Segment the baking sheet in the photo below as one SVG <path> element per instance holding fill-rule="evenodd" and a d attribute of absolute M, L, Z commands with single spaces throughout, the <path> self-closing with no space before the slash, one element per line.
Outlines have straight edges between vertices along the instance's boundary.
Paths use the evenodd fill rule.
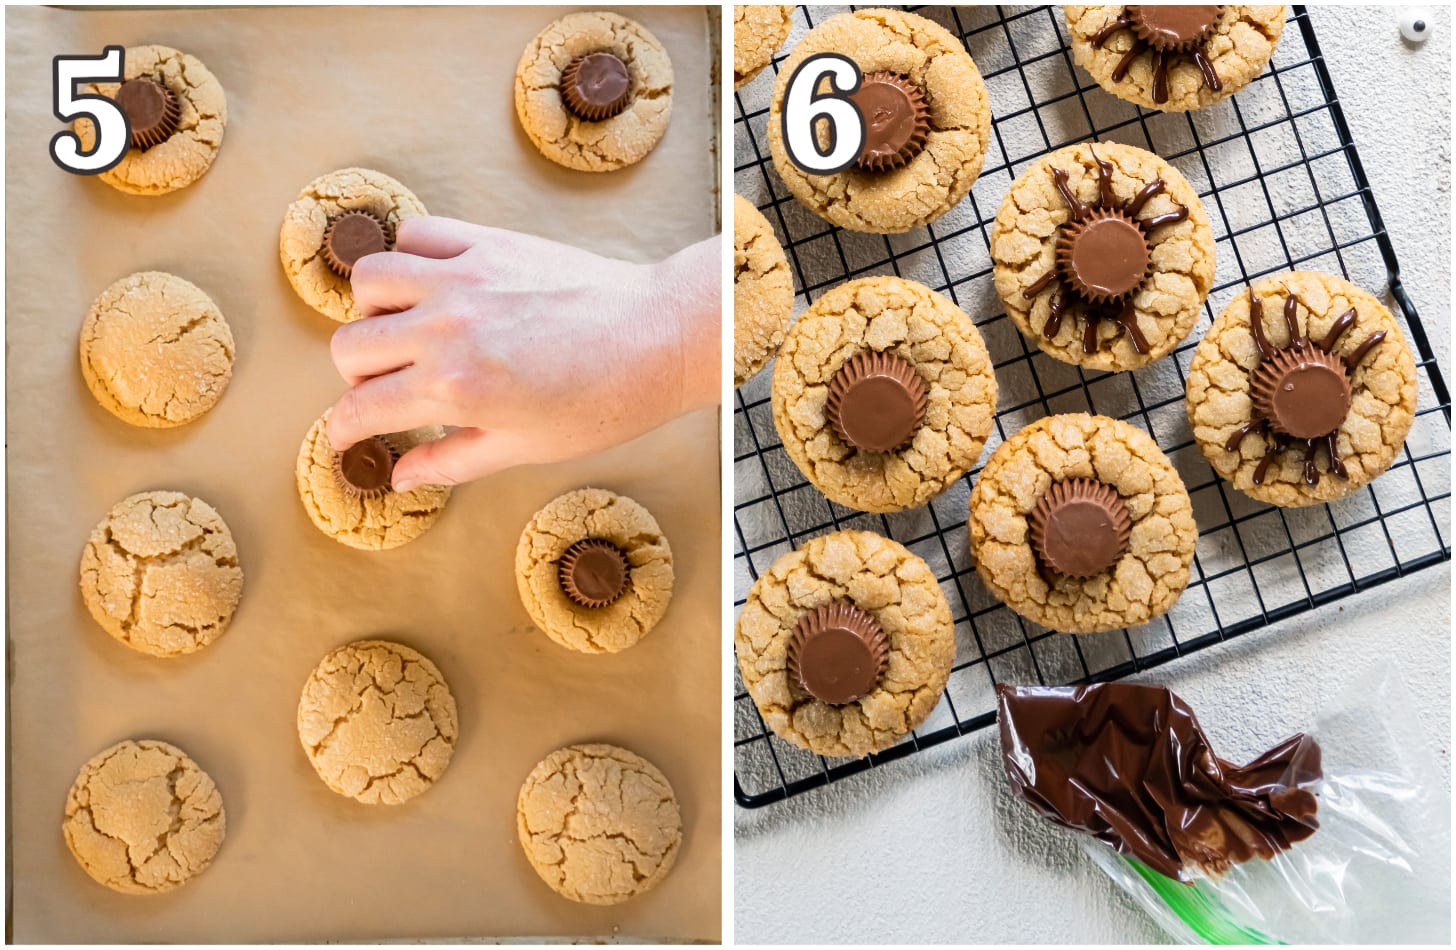
<path fill-rule="evenodd" d="M 619 257 L 652 261 L 715 232 L 717 174 L 709 77 L 715 48 L 703 8 L 619 9 L 648 27 L 670 51 L 676 78 L 671 126 L 657 150 L 635 167 L 603 176 L 569 172 L 539 157 L 515 122 L 511 83 L 521 49 L 565 8 L 466 9 L 7 10 L 7 348 L 10 923 L 15 941 L 233 941 L 567 935 L 717 940 L 720 932 L 721 687 L 719 430 L 716 412 L 701 412 L 588 461 L 515 470 L 458 489 L 432 531 L 394 552 L 356 552 L 320 534 L 307 519 L 293 486 L 296 451 L 311 422 L 344 390 L 327 353 L 333 325 L 292 294 L 277 258 L 278 229 L 286 206 L 315 175 L 356 164 L 397 176 L 434 212 L 534 233 Z M 229 97 L 227 136 L 213 169 L 194 186 L 162 198 L 138 198 L 60 171 L 49 161 L 51 56 L 97 52 L 106 44 L 166 43 L 199 56 L 220 79 Z M 515 836 L 515 796 L 527 772 L 552 748 L 586 739 L 616 742 L 647 756 L 670 778 L 682 807 L 686 836 L 677 866 L 655 892 L 613 908 L 587 908 L 554 895 L 527 866 Z M 78 555 L 91 528 L 116 501 L 138 490 L 181 489 L 211 502 L 233 529 L 245 576 L 243 601 L 226 635 L 195 656 L 162 661 L 128 651 L 93 624 L 77 592 Z M 437 787 L 400 808 L 360 806 L 327 790 L 299 748 L 293 719 L 304 679 L 328 649 L 363 636 L 399 638 L 438 663 L 458 700 L 462 730 L 451 766 Z M 615 656 L 578 656 L 533 630 L 516 594 L 512 562 L 518 534 L 532 513 L 561 491 L 590 484 L 632 495 L 654 513 L 675 550 L 676 594 L 662 625 L 636 647 Z M 79 765 L 111 742 L 144 735 L 176 742 L 215 777 L 228 811 L 228 837 L 213 867 L 186 887 L 165 895 L 129 898 L 92 883 L 67 852 L 59 829 L 66 793 Z M 172 271 L 198 284 L 216 300 L 238 341 L 233 381 L 219 404 L 204 418 L 174 431 L 148 431 L 121 424 L 93 402 L 77 369 L 77 334 L 89 301 L 116 278 L 146 268 Z"/>

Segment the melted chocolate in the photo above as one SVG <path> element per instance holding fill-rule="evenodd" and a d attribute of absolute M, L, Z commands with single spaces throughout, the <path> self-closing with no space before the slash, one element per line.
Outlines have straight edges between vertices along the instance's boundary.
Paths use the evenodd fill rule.
<path fill-rule="evenodd" d="M 1081 687 L 996 687 L 1003 765 L 1014 792 L 1051 821 L 1089 834 L 1172 879 L 1188 880 L 1186 869 L 1196 867 L 1214 875 L 1253 858 L 1270 858 L 1317 831 L 1315 787 L 1323 778 L 1319 745 L 1310 735 L 1295 735 L 1242 767 L 1218 758 L 1190 708 L 1167 688 L 1117 682 Z"/>

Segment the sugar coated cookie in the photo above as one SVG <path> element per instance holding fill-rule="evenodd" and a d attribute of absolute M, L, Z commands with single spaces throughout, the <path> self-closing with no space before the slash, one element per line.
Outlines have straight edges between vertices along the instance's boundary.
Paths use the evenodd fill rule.
<path fill-rule="evenodd" d="M 990 241 L 996 287 L 1008 313 L 1024 335 L 1052 357 L 1091 369 L 1117 371 L 1138 368 L 1169 353 L 1192 331 L 1215 274 L 1215 244 L 1210 222 L 1193 188 L 1177 170 L 1149 151 L 1116 143 L 1084 143 L 1060 149 L 1030 166 L 1013 184 L 996 217 Z"/>
<path fill-rule="evenodd" d="M 738 89 L 745 85 L 770 63 L 789 35 L 792 25 L 793 5 L 735 4 L 734 9 L 734 88 Z"/>
<path fill-rule="evenodd" d="M 518 838 L 533 869 L 553 890 L 572 901 L 598 905 L 615 905 L 653 889 L 664 879 L 676 861 L 682 840 L 682 820 L 672 787 L 660 770 L 637 754 L 613 745 L 597 743 L 568 746 L 551 753 L 527 776 L 517 799 Z"/>
<path fill-rule="evenodd" d="M 152 491 L 133 495 L 116 504 L 94 529 L 81 555 L 80 588 L 89 613 L 105 631 L 132 649 L 155 656 L 170 657 L 196 652 L 210 644 L 226 630 L 242 596 L 243 577 L 232 535 L 215 508 L 200 500 L 175 491 Z"/>
<path fill-rule="evenodd" d="M 634 500 L 600 488 L 583 488 L 559 496 L 534 515 L 520 537 L 516 555 L 517 583 L 522 602 L 532 620 L 557 644 L 585 653 L 616 653 L 633 645 L 653 629 L 666 611 L 672 595 L 674 575 L 671 549 L 652 514 Z"/>
<path fill-rule="evenodd" d="M 1068 633 L 1089 633 L 1136 626 L 1167 612 L 1186 587 L 1198 535 L 1190 499 L 1178 473 L 1147 432 L 1119 420 L 1084 414 L 1048 416 L 1021 429 L 998 447 L 980 474 L 970 498 L 970 549 L 981 578 L 991 592 L 1019 614 L 1050 629 Z"/>
<path fill-rule="evenodd" d="M 426 209 L 416 196 L 392 176 L 374 170 L 352 167 L 324 174 L 305 187 L 287 210 L 280 233 L 280 256 L 285 273 L 298 296 L 313 309 L 338 322 L 350 322 L 364 316 L 355 303 L 350 280 L 354 263 L 365 255 L 392 249 L 399 224 L 410 217 L 426 215 Z"/>
<path fill-rule="evenodd" d="M 830 17 L 810 31 L 794 48 L 777 75 L 768 122 L 769 143 L 775 166 L 787 189 L 813 213 L 848 230 L 878 233 L 900 233 L 936 220 L 965 197 L 981 170 L 991 131 L 990 103 L 983 80 L 961 41 L 944 28 L 922 16 L 885 9 L 866 9 Z M 831 175 L 810 175 L 791 162 L 784 146 L 781 115 L 788 81 L 806 58 L 819 53 L 839 53 L 855 61 L 864 78 L 855 96 L 862 112 L 869 111 L 866 144 L 855 166 Z"/>
<path fill-rule="evenodd" d="M 180 277 L 160 272 L 140 272 L 118 280 L 101 293 L 88 310 L 80 332 L 79 354 L 83 378 L 98 403 L 114 416 L 133 425 L 156 428 L 180 426 L 206 413 L 219 400 L 231 377 L 235 348 L 230 328 L 213 301 L 199 288 Z"/>
<path fill-rule="evenodd" d="M 899 543 L 866 531 L 842 531 L 816 538 L 778 559 L 752 586 L 736 623 L 735 648 L 742 680 L 768 726 L 783 739 L 823 756 L 863 756 L 892 746 L 923 722 L 941 698 L 954 661 L 955 641 L 951 610 L 929 565 Z"/>
<path fill-rule="evenodd" d="M 457 705 L 439 669 L 424 656 L 402 644 L 378 640 L 361 640 L 340 647 L 324 657 L 305 683 L 297 714 L 297 729 L 304 752 L 323 782 L 335 792 L 366 804 L 400 804 L 422 793 L 440 779 L 452 757 L 458 731 Z"/>
<path fill-rule="evenodd" d="M 309 430 L 299 450 L 295 475 L 300 498 L 311 521 L 325 534 L 344 545 L 364 550 L 382 550 L 398 547 L 421 536 L 436 522 L 451 494 L 451 486 L 422 485 L 407 492 L 396 492 L 391 486 L 393 466 L 410 448 L 443 437 L 444 428 L 433 426 L 371 437 L 340 453 L 334 450 L 326 434 L 328 411 Z"/>
<path fill-rule="evenodd" d="M 129 119 L 131 146 L 119 163 L 96 177 L 119 191 L 138 196 L 162 195 L 185 187 L 202 177 L 211 167 L 222 144 L 227 118 L 226 98 L 222 86 L 210 70 L 196 57 L 165 46 L 149 45 L 125 49 L 123 83 L 88 84 L 81 91 L 115 100 Z M 80 118 L 72 125 L 83 151 L 91 151 L 96 145 L 95 127 L 90 119 Z"/>
<path fill-rule="evenodd" d="M 544 157 L 574 170 L 598 172 L 613 171 L 640 161 L 655 148 L 667 130 L 672 108 L 673 69 L 667 52 L 652 33 L 634 21 L 611 12 L 575 12 L 550 24 L 526 46 L 515 75 L 515 104 L 520 125 Z"/>
<path fill-rule="evenodd" d="M 742 385 L 764 368 L 778 350 L 792 317 L 793 303 L 793 278 L 785 255 L 768 221 L 750 202 L 735 194 L 734 207 L 735 269 L 734 276 L 734 387 Z"/>
<path fill-rule="evenodd" d="M 209 775 L 179 748 L 156 739 L 122 741 L 95 756 L 81 768 L 67 797 L 62 828 L 66 844 L 78 863 L 94 880 L 114 890 L 130 894 L 154 894 L 180 887 L 207 869 L 221 847 L 226 831 L 226 818 L 221 795 Z"/>
<path fill-rule="evenodd" d="M 1197 348 L 1188 371 L 1187 410 L 1195 438 L 1214 469 L 1240 490 L 1261 501 L 1287 508 L 1344 498 L 1386 471 L 1399 453 L 1414 421 L 1417 393 L 1416 362 L 1397 320 L 1376 297 L 1336 276 L 1302 271 L 1266 278 L 1236 297 L 1221 313 Z"/>
<path fill-rule="evenodd" d="M 775 365 L 772 396 L 773 418 L 787 454 L 818 489 L 835 502 L 863 511 L 891 512 L 924 504 L 962 477 L 977 462 L 993 424 L 998 390 L 990 359 L 979 332 L 966 314 L 947 298 L 917 283 L 896 277 L 880 276 L 853 280 L 829 291 L 804 312 L 789 331 Z"/>
<path fill-rule="evenodd" d="M 1075 60 L 1107 92 L 1145 108 L 1174 112 L 1203 108 L 1241 90 L 1266 67 L 1278 43 L 1287 14 L 1285 6 L 1183 5 L 1141 6 L 1068 6 L 1063 7 Z"/>

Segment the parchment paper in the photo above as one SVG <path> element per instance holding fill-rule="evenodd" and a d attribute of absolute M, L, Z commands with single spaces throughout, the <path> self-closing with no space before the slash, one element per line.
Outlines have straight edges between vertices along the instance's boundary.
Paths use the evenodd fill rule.
<path fill-rule="evenodd" d="M 515 470 L 457 490 L 438 524 L 421 539 L 388 553 L 357 552 L 325 537 L 308 521 L 294 488 L 294 458 L 309 424 L 343 392 L 327 351 L 333 325 L 294 296 L 277 259 L 278 228 L 286 206 L 315 175 L 356 164 L 396 175 L 434 212 L 530 232 L 623 258 L 654 261 L 717 230 L 709 23 L 703 8 L 622 9 L 666 44 L 676 73 L 672 124 L 657 150 L 634 168 L 600 176 L 566 171 L 539 157 L 515 122 L 511 80 L 522 48 L 564 9 L 258 9 L 77 12 L 41 9 L 7 10 L 7 371 L 11 927 L 16 941 L 229 941 L 568 935 L 717 940 L 720 932 L 721 694 L 719 436 L 716 412 L 698 413 L 614 451 L 577 463 Z M 225 86 L 229 112 L 225 141 L 213 169 L 194 186 L 162 198 L 137 198 L 59 170 L 49 161 L 51 56 L 98 52 L 106 44 L 166 43 L 200 56 Z M 524 776 L 552 748 L 585 739 L 620 743 L 656 762 L 675 786 L 686 839 L 675 869 L 655 892 L 614 908 L 591 908 L 557 897 L 528 867 L 515 837 L 515 798 Z M 91 527 L 122 497 L 146 489 L 178 489 L 210 501 L 233 529 L 246 579 L 242 602 L 231 628 L 206 651 L 179 660 L 145 658 L 112 640 L 91 621 L 77 591 L 78 558 Z M 300 688 L 314 664 L 334 646 L 364 636 L 399 638 L 438 663 L 458 700 L 462 729 L 451 766 L 438 786 L 400 808 L 362 806 L 328 791 L 303 757 L 294 726 Z M 615 656 L 575 655 L 533 630 L 516 594 L 512 555 L 529 515 L 561 491 L 597 484 L 637 498 L 657 516 L 675 551 L 676 595 L 661 626 L 634 648 Z M 124 897 L 93 883 L 68 854 L 59 828 L 67 791 L 80 764 L 115 740 L 151 736 L 178 743 L 214 777 L 226 801 L 228 837 L 213 867 L 186 887 L 162 896 Z M 173 271 L 208 291 L 231 324 L 238 352 L 232 385 L 211 413 L 182 429 L 154 432 L 124 425 L 94 404 L 79 374 L 76 337 L 89 301 L 115 278 L 146 268 Z"/>

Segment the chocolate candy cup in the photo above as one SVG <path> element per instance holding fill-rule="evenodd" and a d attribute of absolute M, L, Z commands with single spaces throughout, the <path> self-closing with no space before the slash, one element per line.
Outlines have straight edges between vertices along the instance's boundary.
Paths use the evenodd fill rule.
<path fill-rule="evenodd" d="M 888 666 L 889 643 L 878 621 L 869 613 L 849 603 L 836 602 L 823 605 L 801 616 L 787 649 L 786 669 L 792 682 L 820 701 L 832 705 L 844 705 L 856 701 L 874 690 Z"/>

